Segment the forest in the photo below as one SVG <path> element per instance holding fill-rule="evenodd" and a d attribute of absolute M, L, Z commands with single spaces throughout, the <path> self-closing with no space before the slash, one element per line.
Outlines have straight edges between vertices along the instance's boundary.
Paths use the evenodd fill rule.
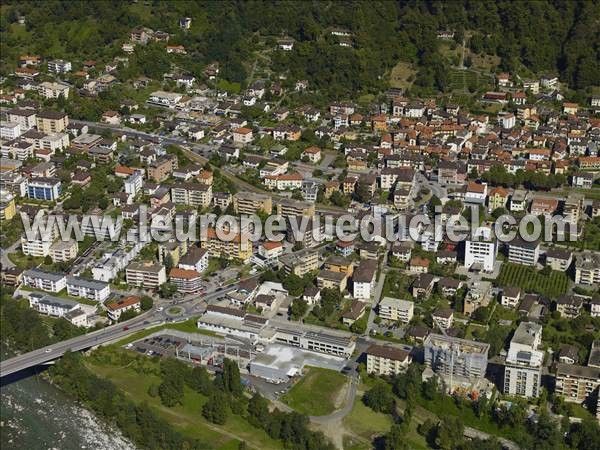
<path fill-rule="evenodd" d="M 312 86 L 332 98 L 341 98 L 355 92 L 375 93 L 384 88 L 391 69 L 400 61 L 408 62 L 418 68 L 415 78 L 415 87 L 427 92 L 446 91 L 449 87 L 449 62 L 439 50 L 438 30 L 452 30 L 456 44 L 465 43 L 474 54 L 497 56 L 500 61 L 498 69 L 529 74 L 557 73 L 572 89 L 581 90 L 600 85 L 600 4 L 597 0 L 512 2 L 507 0 L 414 1 L 357 1 L 339 2 L 263 1 L 178 1 L 126 2 L 106 0 L 90 1 L 3 1 L 0 29 L 1 72 L 6 74 L 22 53 L 40 54 L 48 58 L 108 59 L 121 54 L 120 45 L 127 40 L 132 29 L 143 26 L 172 33 L 170 44 L 185 44 L 187 55 L 175 55 L 177 66 L 198 75 L 206 64 L 217 61 L 221 64 L 221 77 L 230 82 L 245 82 L 257 50 L 270 43 L 274 49 L 277 37 L 292 37 L 296 43 L 292 51 L 270 53 L 272 69 L 287 76 L 289 80 L 308 79 Z M 154 77 L 168 69 L 170 62 L 165 53 L 149 47 L 133 55 L 126 72 L 131 77 L 141 74 Z M 351 47 L 339 47 L 331 31 L 340 29 L 350 32 Z M 182 17 L 193 17 L 192 28 L 186 32 L 178 28 L 178 19 Z M 17 24 L 19 15 L 25 17 L 24 27 Z"/>

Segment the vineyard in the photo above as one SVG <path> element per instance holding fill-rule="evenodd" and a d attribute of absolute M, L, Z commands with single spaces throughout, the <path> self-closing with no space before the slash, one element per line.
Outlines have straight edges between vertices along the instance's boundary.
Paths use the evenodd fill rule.
<path fill-rule="evenodd" d="M 500 286 L 508 286 L 519 287 L 525 291 L 539 294 L 547 297 L 553 299 L 566 292 L 568 288 L 569 280 L 565 273 L 550 270 L 547 274 L 536 270 L 534 268 L 510 263 L 504 263 L 497 281 Z"/>

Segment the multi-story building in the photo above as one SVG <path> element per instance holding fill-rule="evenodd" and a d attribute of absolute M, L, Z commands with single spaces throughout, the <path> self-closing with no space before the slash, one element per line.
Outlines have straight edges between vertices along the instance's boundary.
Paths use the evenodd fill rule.
<path fill-rule="evenodd" d="M 583 306 L 583 299 L 577 296 L 569 294 L 563 294 L 556 299 L 556 309 L 561 315 L 561 317 L 569 318 L 571 319 L 579 316 L 580 313 Z"/>
<path fill-rule="evenodd" d="M 488 359 L 489 344 L 485 343 L 436 334 L 430 333 L 424 341 L 424 354 L 425 364 L 437 373 L 446 376 L 458 376 L 468 378 L 483 378 L 486 372 Z"/>
<path fill-rule="evenodd" d="M 36 178 L 29 181 L 27 188 L 27 194 L 29 198 L 40 200 L 56 201 L 60 197 L 61 191 L 61 181 L 56 178 Z"/>
<path fill-rule="evenodd" d="M 480 270 L 487 272 L 493 272 L 498 250 L 498 247 L 496 239 L 492 238 L 490 229 L 481 227 L 474 232 L 473 240 L 467 240 L 465 244 L 465 260 L 464 265 L 467 269 Z"/>
<path fill-rule="evenodd" d="M 60 59 L 55 60 L 47 61 L 48 72 L 58 74 L 70 72 L 72 70 L 72 66 L 71 62 Z"/>
<path fill-rule="evenodd" d="M 334 289 L 338 290 L 342 292 L 346 289 L 348 278 L 347 274 L 343 272 L 332 271 L 327 269 L 322 269 L 319 273 L 317 277 L 317 286 L 321 289 Z"/>
<path fill-rule="evenodd" d="M 11 220 L 15 216 L 16 212 L 15 202 L 13 194 L 7 190 L 1 189 L 0 192 L 0 220 Z"/>
<path fill-rule="evenodd" d="M 209 228 L 203 234 L 200 239 L 200 247 L 208 250 L 209 256 L 214 257 L 220 257 L 228 259 L 238 259 L 246 262 L 252 256 L 253 252 L 252 242 L 250 242 L 248 234 L 243 232 L 227 232 L 223 231 L 223 237 L 227 238 L 221 239 L 214 228 Z"/>
<path fill-rule="evenodd" d="M 546 265 L 553 270 L 561 272 L 566 272 L 569 268 L 571 264 L 572 260 L 572 254 L 570 250 L 557 247 L 551 247 L 546 252 Z"/>
<path fill-rule="evenodd" d="M 110 285 L 106 282 L 85 279 L 80 277 L 68 276 L 66 285 L 68 294 L 75 297 L 80 297 L 99 302 L 104 302 L 110 295 Z"/>
<path fill-rule="evenodd" d="M 310 217 L 315 215 L 315 206 L 313 203 L 304 201 L 282 198 L 277 201 L 276 208 L 277 214 L 281 216 L 286 217 L 308 216 Z"/>
<path fill-rule="evenodd" d="M 540 245 L 539 241 L 528 242 L 520 238 L 516 238 L 508 243 L 508 262 L 531 266 L 535 266 L 538 262 L 540 250 Z"/>
<path fill-rule="evenodd" d="M 501 297 L 501 302 L 502 306 L 513 308 L 517 307 L 521 299 L 521 289 L 516 287 L 507 287 L 503 289 Z"/>
<path fill-rule="evenodd" d="M 47 99 L 56 99 L 62 96 L 63 98 L 67 99 L 69 96 L 70 87 L 64 84 L 55 82 L 44 82 L 39 85 L 39 91 L 42 96 Z"/>
<path fill-rule="evenodd" d="M 72 142 L 72 147 L 75 149 L 85 153 L 89 152 L 90 149 L 98 145 L 103 139 L 101 135 L 96 134 L 84 133 L 74 138 Z"/>
<path fill-rule="evenodd" d="M 13 140 L 19 137 L 22 133 L 21 127 L 18 122 L 0 121 L 0 139 L 7 140 Z"/>
<path fill-rule="evenodd" d="M 51 292 L 59 292 L 66 287 L 66 275 L 61 273 L 45 271 L 37 268 L 33 268 L 23 272 L 23 284 L 30 287 Z"/>
<path fill-rule="evenodd" d="M 584 253 L 577 254 L 575 258 L 575 283 L 587 285 L 596 285 L 600 284 L 600 255 L 592 252 L 582 252 Z"/>
<path fill-rule="evenodd" d="M 413 318 L 414 312 L 414 302 L 390 297 L 385 297 L 379 302 L 378 309 L 379 316 L 383 319 L 398 322 L 408 323 Z"/>
<path fill-rule="evenodd" d="M 563 396 L 566 401 L 581 403 L 589 399 L 597 390 L 600 383 L 600 368 L 570 364 L 558 363 L 556 366 L 556 383 L 555 390 L 556 394 Z"/>
<path fill-rule="evenodd" d="M 486 281 L 475 281 L 470 285 L 464 300 L 463 311 L 464 315 L 471 316 L 479 307 L 486 307 L 489 305 L 491 298 L 491 292 L 492 286 L 490 282 Z"/>
<path fill-rule="evenodd" d="M 7 116 L 8 121 L 11 122 L 18 123 L 20 127 L 22 133 L 27 131 L 31 129 L 36 126 L 36 118 L 37 114 L 35 110 L 29 109 L 19 109 L 15 108 L 8 111 Z"/>
<path fill-rule="evenodd" d="M 510 204 L 509 208 L 511 212 L 521 212 L 527 210 L 528 196 L 528 192 L 524 190 L 520 190 L 516 189 L 513 193 L 510 199 Z"/>
<path fill-rule="evenodd" d="M 170 281 L 176 286 L 178 291 L 184 294 L 197 293 L 202 290 L 202 275 L 195 270 L 189 270 L 178 268 L 172 268 L 169 274 Z"/>
<path fill-rule="evenodd" d="M 279 261 L 283 264 L 285 273 L 288 274 L 292 273 L 298 276 L 302 277 L 310 272 L 318 270 L 319 266 L 319 255 L 318 251 L 311 249 L 303 249 L 301 251 L 284 255 L 279 258 Z"/>
<path fill-rule="evenodd" d="M 133 310 L 138 313 L 141 309 L 141 298 L 137 296 L 128 296 L 123 298 L 106 304 L 107 313 L 109 318 L 114 321 L 118 321 L 121 315 L 125 312 L 129 310 Z"/>
<path fill-rule="evenodd" d="M 196 207 L 204 208 L 209 207 L 212 201 L 212 186 L 199 183 L 176 183 L 171 186 L 171 200 L 176 204 L 181 204 Z"/>
<path fill-rule="evenodd" d="M 540 392 L 543 359 L 545 352 L 538 350 L 542 337 L 542 329 L 541 325 L 530 322 L 521 322 L 518 327 L 513 336 L 505 362 L 504 381 L 504 386 L 503 393 L 510 395 L 516 395 L 526 397 L 538 397 Z"/>
<path fill-rule="evenodd" d="M 208 268 L 209 258 L 208 260 L 209 255 L 208 251 L 204 248 L 192 247 L 185 255 L 180 258 L 178 265 L 179 269 L 189 270 L 193 270 L 200 273 L 204 272 Z"/>
<path fill-rule="evenodd" d="M 155 181 L 160 182 L 166 180 L 177 166 L 177 163 L 173 164 L 173 159 L 165 157 L 155 161 L 148 165 L 148 178 L 152 179 Z"/>
<path fill-rule="evenodd" d="M 238 192 L 233 197 L 233 201 L 234 211 L 238 214 L 246 214 L 248 215 L 255 214 L 259 211 L 263 211 L 267 214 L 271 214 L 273 209 L 271 196 L 249 192 Z"/>
<path fill-rule="evenodd" d="M 131 263 L 126 269 L 126 280 L 127 284 L 135 286 L 141 286 L 145 288 L 157 288 L 167 281 L 166 270 L 163 265 L 146 262 L 141 263 Z"/>
<path fill-rule="evenodd" d="M 49 110 L 44 110 L 37 113 L 36 120 L 37 131 L 48 134 L 63 132 L 67 127 L 69 123 L 69 119 L 67 114 L 62 112 L 55 111 Z"/>
<path fill-rule="evenodd" d="M 56 317 L 62 317 L 76 326 L 88 327 L 93 324 L 88 321 L 88 317 L 94 314 L 96 307 L 79 303 L 72 300 L 45 295 L 33 293 L 29 295 L 29 301 L 30 307 L 35 309 L 41 313 Z"/>
<path fill-rule="evenodd" d="M 375 277 L 377 269 L 377 261 L 373 260 L 362 260 L 352 276 L 353 297 L 359 299 L 370 299 L 375 283 Z"/>
<path fill-rule="evenodd" d="M 390 346 L 372 345 L 366 350 L 367 360 L 367 373 L 378 375 L 396 375 L 405 371 L 408 367 L 412 360 L 409 353 L 402 349 Z"/>
<path fill-rule="evenodd" d="M 65 241 L 59 240 L 52 244 L 49 249 L 49 254 L 53 262 L 65 262 L 76 258 L 79 249 L 77 240 L 71 239 Z"/>
<path fill-rule="evenodd" d="M 437 326 L 443 330 L 447 330 L 452 327 L 454 315 L 454 311 L 450 308 L 437 308 L 432 314 L 433 321 Z"/>

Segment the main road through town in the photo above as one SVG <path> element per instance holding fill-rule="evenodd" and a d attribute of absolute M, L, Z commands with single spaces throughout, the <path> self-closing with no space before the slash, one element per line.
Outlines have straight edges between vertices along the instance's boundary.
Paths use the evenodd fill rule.
<path fill-rule="evenodd" d="M 66 351 L 80 351 L 121 339 L 135 332 L 164 323 L 168 318 L 168 310 L 155 306 L 150 310 L 127 321 L 44 347 L 0 362 L 0 378 L 7 376 L 28 368 L 49 363 L 54 360 L 61 357 Z M 199 299 L 206 302 L 222 296 L 235 289 L 238 285 L 232 285 L 207 294 Z M 178 317 L 179 320 L 189 319 L 194 314 L 188 312 Z M 184 306 L 182 303 L 177 306 Z"/>

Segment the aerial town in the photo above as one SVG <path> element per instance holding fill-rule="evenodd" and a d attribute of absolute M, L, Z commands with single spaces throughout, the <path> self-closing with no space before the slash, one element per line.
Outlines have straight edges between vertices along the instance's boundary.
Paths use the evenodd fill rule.
<path fill-rule="evenodd" d="M 129 397 L 148 403 L 150 412 L 196 444 L 146 444 L 122 431 L 139 448 L 235 448 L 458 449 L 597 448 L 598 430 L 586 432 L 597 440 L 578 444 L 573 437 L 600 418 L 600 91 L 577 104 L 566 97 L 564 83 L 553 73 L 525 77 L 516 72 L 494 72 L 485 91 L 476 93 L 470 104 L 445 96 L 417 95 L 402 87 L 388 87 L 377 95 L 323 101 L 309 79 L 294 79 L 269 69 L 267 57 L 257 59 L 247 81 L 233 89 L 221 76 L 222 67 L 215 61 L 192 72 L 176 65 L 189 49 L 169 32 L 138 26 L 122 37 L 118 55 L 100 60 L 54 59 L 45 54 L 21 54 L 0 80 L 1 126 L 0 196 L 2 289 L 4 317 L 23 317 L 26 322 L 7 331 L 9 338 L 29 343 L 1 360 L 2 379 L 53 362 L 49 376 L 68 391 L 69 364 L 83 364 L 93 377 L 113 383 Z M 251 238 L 253 227 L 210 223 L 197 239 L 140 239 L 142 224 L 158 235 L 164 224 L 175 221 L 192 228 L 202 217 L 256 215 L 263 226 L 272 215 L 280 220 L 281 239 Z M 127 76 L 128 63 L 139 50 L 151 45 L 175 61 L 159 77 Z M 320 222 L 323 217 L 348 218 L 347 225 L 357 230 L 364 220 L 392 224 L 393 241 L 382 232 L 343 238 Z M 514 219 L 503 231 L 527 228 L 530 219 L 559 219 L 564 228 L 549 226 L 538 239 L 500 239 L 497 224 L 503 215 Z M 303 446 L 257 422 L 262 407 L 284 423 L 297 413 L 308 436 Z M 531 447 L 521 433 L 536 436 L 544 423 L 566 437 L 566 447 Z M 327 37 L 346 51 L 356 51 L 356 37 L 346 28 L 334 28 Z M 268 55 L 285 55 L 301 43 L 284 35 L 269 44 Z M 30 342 L 17 337 L 38 322 L 51 330 L 48 338 Z M 181 17 L 175 25 L 182 36 L 201 18 Z M 76 218 L 79 232 L 64 238 L 67 218 Z M 29 223 L 43 217 L 50 225 L 31 233 Z M 458 228 L 470 234 L 456 242 L 449 235 Z M 454 40 L 454 32 L 439 31 L 437 40 Z M 111 421 L 116 419 L 93 406 L 94 413 Z M 196 422 L 187 422 L 187 408 L 192 408 Z M 113 228 L 97 224 L 108 218 Z M 169 409 L 184 415 L 176 420 Z"/>

